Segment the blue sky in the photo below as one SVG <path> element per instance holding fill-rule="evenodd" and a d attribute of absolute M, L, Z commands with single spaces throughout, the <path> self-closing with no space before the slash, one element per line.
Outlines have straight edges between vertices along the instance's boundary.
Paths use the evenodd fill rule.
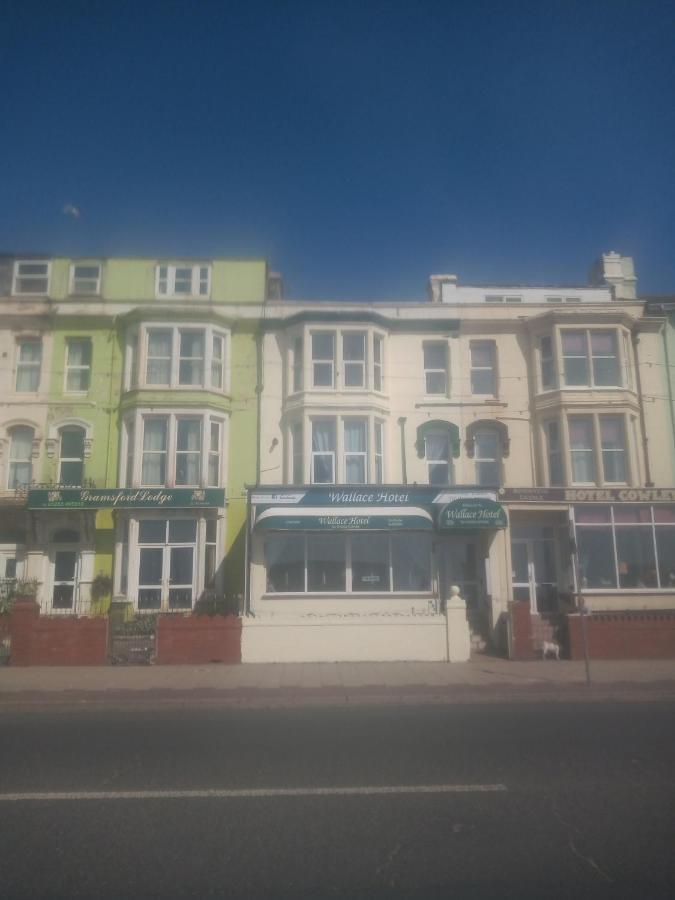
<path fill-rule="evenodd" d="M 104 3 L 18 3 L 8 0 L 0 34 L 0 248 L 88 254 L 263 256 L 284 274 L 287 296 L 307 298 L 421 298 L 430 272 L 457 272 L 461 283 L 584 283 L 589 264 L 604 249 L 635 256 L 640 291 L 675 293 L 675 4 L 651 2 L 390 2 Z M 82 211 L 78 220 L 61 212 L 68 202 Z"/>

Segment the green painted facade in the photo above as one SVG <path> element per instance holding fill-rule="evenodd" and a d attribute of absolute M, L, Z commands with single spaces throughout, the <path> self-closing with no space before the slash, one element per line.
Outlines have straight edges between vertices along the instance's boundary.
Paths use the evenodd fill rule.
<path fill-rule="evenodd" d="M 136 408 L 210 411 L 226 416 L 226 527 L 223 534 L 224 547 L 225 595 L 240 595 L 244 588 L 246 502 L 245 486 L 257 482 L 259 330 L 267 283 L 267 266 L 263 260 L 170 260 L 123 258 L 90 260 L 102 265 L 100 294 L 91 297 L 70 295 L 70 264 L 87 264 L 86 259 L 51 258 L 49 297 L 40 301 L 51 307 L 50 328 L 51 353 L 45 435 L 46 452 L 42 453 L 33 479 L 46 484 L 57 484 L 59 475 L 58 427 L 70 422 L 84 427 L 91 438 L 85 449 L 84 480 L 100 488 L 119 487 L 122 416 Z M 214 390 L 138 389 L 124 391 L 125 350 L 128 328 L 155 321 L 171 324 L 212 325 L 229 330 L 229 394 Z M 210 297 L 157 298 L 155 289 L 157 265 L 211 266 Z M 66 390 L 66 345 L 70 338 L 90 338 L 92 349 L 90 383 L 87 392 L 73 393 Z M 115 540 L 113 512 L 102 508 L 95 513 L 95 574 L 113 575 Z"/>

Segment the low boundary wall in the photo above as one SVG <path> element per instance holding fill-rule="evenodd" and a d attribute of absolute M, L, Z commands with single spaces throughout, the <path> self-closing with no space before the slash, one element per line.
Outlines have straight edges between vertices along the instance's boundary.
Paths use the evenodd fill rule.
<path fill-rule="evenodd" d="M 10 664 L 17 666 L 90 666 L 106 664 L 108 655 L 108 618 L 91 618 L 68 616 L 45 617 L 40 615 L 39 605 L 33 601 L 16 601 L 10 614 L 11 650 Z"/>
<path fill-rule="evenodd" d="M 675 610 L 653 611 L 639 611 L 611 612 L 594 612 L 586 616 L 589 657 L 593 659 L 618 659 L 675 658 Z M 571 660 L 581 660 L 584 656 L 581 623 L 579 614 L 569 614 L 567 619 Z"/>
<path fill-rule="evenodd" d="M 242 624 L 242 661 L 246 663 L 275 662 L 395 661 L 446 661 L 448 657 L 448 632 L 445 615 L 431 616 L 386 616 L 302 617 L 286 618 L 276 617 L 246 618 Z"/>
<path fill-rule="evenodd" d="M 156 635 L 156 664 L 164 665 L 179 664 L 232 663 L 242 662 L 241 643 L 241 620 L 235 616 L 207 616 L 166 614 L 158 617 Z"/>

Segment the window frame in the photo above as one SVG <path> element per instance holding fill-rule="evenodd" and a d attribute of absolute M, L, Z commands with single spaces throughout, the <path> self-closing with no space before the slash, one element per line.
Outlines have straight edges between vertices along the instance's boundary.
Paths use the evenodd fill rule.
<path fill-rule="evenodd" d="M 102 263 L 98 261 L 87 262 L 83 261 L 76 262 L 72 261 L 70 265 L 69 274 L 69 295 L 74 296 L 98 296 L 101 294 L 102 272 Z M 98 268 L 98 273 L 95 279 L 91 277 L 78 278 L 76 270 L 79 268 L 94 268 Z M 88 282 L 95 281 L 95 286 L 94 290 L 77 290 L 77 284 L 78 280 Z"/>
<path fill-rule="evenodd" d="M 495 340 L 487 339 L 478 339 L 469 341 L 469 368 L 470 372 L 469 379 L 470 396 L 498 397 L 497 349 Z M 475 389 L 474 382 L 474 373 L 484 373 L 490 372 L 492 380 L 492 391 L 479 391 Z M 485 349 L 489 350 L 490 356 L 490 365 L 478 365 L 474 364 L 473 355 L 473 350 Z"/>
<path fill-rule="evenodd" d="M 14 382 L 14 387 L 15 393 L 26 394 L 34 394 L 39 393 L 42 379 L 43 347 L 43 342 L 41 337 L 27 336 L 23 337 L 20 336 L 16 338 L 16 366 Z M 24 389 L 19 389 L 19 376 L 21 372 L 30 372 L 37 369 L 37 383 L 34 388 Z M 37 344 L 39 348 L 39 358 L 37 362 L 31 361 L 22 361 L 21 357 L 23 346 L 27 344 Z"/>
<path fill-rule="evenodd" d="M 426 396 L 435 397 L 448 397 L 450 390 L 449 365 L 449 349 L 447 341 L 433 340 L 424 340 L 422 344 L 424 384 L 424 392 Z M 434 350 L 437 349 L 442 349 L 444 360 L 444 366 L 440 367 L 427 365 L 427 350 Z M 438 376 L 440 373 L 443 378 L 443 388 L 440 390 L 429 390 L 429 377 Z"/>
<path fill-rule="evenodd" d="M 183 263 L 175 262 L 158 262 L 155 267 L 155 298 L 160 299 L 198 299 L 207 300 L 211 299 L 212 279 L 212 262 L 191 262 Z M 177 270 L 190 269 L 190 292 L 181 291 L 176 292 L 175 286 L 177 281 L 176 276 Z M 203 280 L 201 272 L 206 269 L 206 289 L 203 293 L 201 289 Z M 161 290 L 161 286 L 164 281 L 166 286 L 166 290 Z M 161 274 L 165 268 L 166 274 Z"/>
<path fill-rule="evenodd" d="M 473 430 L 473 436 L 474 450 L 473 454 L 476 478 L 476 484 L 482 487 L 497 487 L 501 486 L 503 478 L 502 473 L 502 437 L 500 431 L 496 428 L 491 428 L 488 426 L 483 426 Z M 479 439 L 481 435 L 490 435 L 495 444 L 495 457 L 479 457 Z M 497 477 L 496 481 L 482 481 L 480 475 L 480 465 L 493 465 L 496 469 L 497 473 Z"/>
<path fill-rule="evenodd" d="M 7 429 L 7 436 L 9 444 L 7 454 L 7 469 L 6 484 L 8 490 L 20 490 L 31 484 L 33 480 L 33 464 L 36 429 L 32 425 L 21 423 L 16 423 Z M 13 438 L 15 434 L 19 429 L 31 434 L 28 457 L 16 457 L 12 455 Z M 15 471 L 17 465 L 22 466 L 28 466 L 28 481 L 11 483 L 17 479 L 12 478 L 13 470 L 13 466 Z"/>
<path fill-rule="evenodd" d="M 79 425 L 73 424 L 64 424 L 58 428 L 58 469 L 57 482 L 61 485 L 67 485 L 70 487 L 82 487 L 84 480 L 86 450 L 87 432 L 85 428 Z M 63 457 L 63 438 L 64 434 L 69 432 L 72 433 L 77 432 L 81 434 L 82 444 L 82 452 L 80 457 Z M 63 463 L 79 463 L 80 469 L 80 477 L 78 482 L 73 483 L 64 481 L 63 474 Z"/>
<path fill-rule="evenodd" d="M 429 428 L 424 435 L 424 455 L 426 467 L 427 484 L 441 487 L 454 484 L 454 470 L 451 438 L 447 430 Z M 429 454 L 429 446 L 428 444 L 429 438 L 439 437 L 447 441 L 447 458 L 443 459 L 441 457 L 430 459 Z M 445 464 L 447 471 L 446 480 L 438 481 L 432 480 L 431 471 L 433 467 L 439 468 Z"/>
<path fill-rule="evenodd" d="M 45 259 L 16 259 L 13 264 L 12 281 L 12 296 L 48 296 L 50 290 L 52 266 L 52 261 Z M 31 280 L 46 280 L 45 290 L 31 291 L 18 290 L 18 281 L 27 279 Z M 20 268 L 24 265 L 44 265 L 46 268 L 46 274 L 42 275 L 20 275 Z"/>
<path fill-rule="evenodd" d="M 230 394 L 230 361 L 231 334 L 229 329 L 209 324 L 193 325 L 186 322 L 172 322 L 158 321 L 145 323 L 129 330 L 126 337 L 125 390 L 143 389 L 154 390 L 211 391 L 221 394 Z M 202 337 L 203 357 L 181 357 L 181 335 L 186 332 L 199 333 Z M 198 360 L 202 361 L 201 369 L 202 373 L 201 384 L 180 383 L 180 360 Z M 170 335 L 170 356 L 149 356 L 151 334 L 165 332 Z M 148 364 L 151 359 L 168 361 L 169 378 L 167 382 L 152 383 L 148 381 Z M 214 365 L 218 367 L 221 373 L 220 386 L 213 385 Z M 222 358 L 214 355 L 215 341 L 221 340 Z"/>
<path fill-rule="evenodd" d="M 92 366 L 93 360 L 93 342 L 91 337 L 70 336 L 65 339 L 64 387 L 62 392 L 65 394 L 86 395 L 91 389 Z M 69 362 L 70 353 L 71 347 L 76 341 L 88 347 L 89 362 L 84 365 L 75 365 Z M 87 386 L 83 389 L 69 389 L 68 384 L 69 374 L 72 372 L 86 372 L 88 373 L 87 378 Z"/>
<path fill-rule="evenodd" d="M 617 326 L 586 327 L 582 326 L 566 326 L 558 328 L 559 337 L 560 367 L 561 385 L 568 390 L 614 390 L 629 387 L 629 378 L 627 370 L 631 363 L 624 358 L 626 352 L 625 331 Z M 610 384 L 596 384 L 595 362 L 601 359 L 614 359 L 616 370 L 616 383 Z M 586 375 L 586 381 L 582 383 L 572 384 L 568 382 L 566 359 L 581 359 L 585 359 Z M 614 345 L 614 355 L 610 356 L 594 353 L 592 340 L 593 335 L 610 334 Z M 584 349 L 584 355 L 565 353 L 564 340 L 567 334 L 578 334 L 583 337 Z"/>
<path fill-rule="evenodd" d="M 630 485 L 632 472 L 630 439 L 627 424 L 626 414 L 622 412 L 611 413 L 595 412 L 573 412 L 566 415 L 567 440 L 569 452 L 569 473 L 571 486 L 598 485 Z M 603 449 L 601 427 L 604 419 L 611 419 L 620 420 L 620 425 L 623 441 L 623 448 L 619 450 Z M 580 450 L 572 450 L 570 436 L 570 422 L 575 419 L 589 423 L 591 440 L 590 447 Z M 587 453 L 592 451 L 592 456 L 594 477 L 592 481 L 574 481 L 573 453 Z M 623 453 L 624 481 L 613 481 L 607 479 L 605 469 L 605 459 L 603 454 L 608 452 Z"/>

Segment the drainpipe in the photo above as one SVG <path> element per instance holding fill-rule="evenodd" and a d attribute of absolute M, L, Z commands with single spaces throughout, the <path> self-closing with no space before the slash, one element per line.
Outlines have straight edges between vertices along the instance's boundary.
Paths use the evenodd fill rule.
<path fill-rule="evenodd" d="M 646 478 L 645 487 L 653 487 L 653 482 L 651 476 L 651 470 L 649 458 L 649 451 L 644 412 L 644 403 L 641 384 L 640 365 L 638 355 L 639 336 L 634 331 L 631 336 L 634 358 L 636 363 L 635 367 L 636 375 L 636 385 L 639 401 L 639 416 Z"/>
<path fill-rule="evenodd" d="M 402 484 L 407 484 L 406 446 L 405 437 L 405 431 L 406 417 L 401 417 L 398 419 L 401 435 L 401 460 Z"/>

